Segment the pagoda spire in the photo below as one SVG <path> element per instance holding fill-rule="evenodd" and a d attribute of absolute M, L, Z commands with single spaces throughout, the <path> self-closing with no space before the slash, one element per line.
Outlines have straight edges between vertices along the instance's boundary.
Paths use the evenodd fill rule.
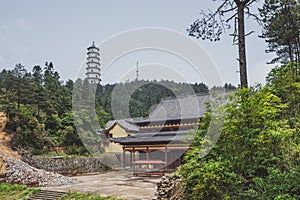
<path fill-rule="evenodd" d="M 100 75 L 101 77 L 100 70 L 101 72 L 100 65 L 100 57 L 99 48 L 95 46 L 95 42 L 93 41 L 92 40 L 92 45 L 86 49 L 88 50 L 87 54 L 87 59 L 86 66 L 87 64 L 86 71 L 86 78 L 88 79 L 89 83 L 95 84 L 99 84 L 101 80 Z"/>

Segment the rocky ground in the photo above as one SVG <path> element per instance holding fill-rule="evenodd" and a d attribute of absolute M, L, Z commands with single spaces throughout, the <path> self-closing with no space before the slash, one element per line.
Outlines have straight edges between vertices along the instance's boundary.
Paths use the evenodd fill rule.
<path fill-rule="evenodd" d="M 4 114 L 5 113 L 0 112 L 0 177 L 1 175 L 3 176 L 6 172 L 6 168 L 4 164 L 3 158 L 6 157 L 11 157 L 15 158 L 20 159 L 21 157 L 17 152 L 12 150 L 9 144 L 12 138 L 12 134 L 8 133 L 5 131 L 4 131 L 6 123 L 6 118 Z"/>
<path fill-rule="evenodd" d="M 48 172 L 44 170 L 35 168 L 20 160 L 21 159 L 17 159 L 10 157 L 5 157 L 4 160 L 6 167 L 6 182 L 11 183 L 16 183 L 24 185 L 39 186 L 58 186 L 72 184 L 76 182 L 75 179 L 61 175 L 61 174 L 50 172 Z"/>
<path fill-rule="evenodd" d="M 53 172 L 48 172 L 44 170 L 38 169 L 29 165 L 21 160 L 22 159 L 20 155 L 10 147 L 10 142 L 14 134 L 5 132 L 5 127 L 7 119 L 4 114 L 0 112 L 0 182 L 17 183 L 25 185 L 38 186 L 55 186 L 71 184 L 75 182 L 75 179 L 69 178 Z"/>

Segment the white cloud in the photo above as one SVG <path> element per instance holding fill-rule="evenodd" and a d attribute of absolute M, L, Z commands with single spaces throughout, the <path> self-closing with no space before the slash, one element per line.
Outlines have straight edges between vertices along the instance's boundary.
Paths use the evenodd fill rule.
<path fill-rule="evenodd" d="M 32 24 L 31 26 L 25 18 L 19 18 L 16 23 L 17 28 L 27 32 L 27 31 L 31 31 L 33 29 Z"/>

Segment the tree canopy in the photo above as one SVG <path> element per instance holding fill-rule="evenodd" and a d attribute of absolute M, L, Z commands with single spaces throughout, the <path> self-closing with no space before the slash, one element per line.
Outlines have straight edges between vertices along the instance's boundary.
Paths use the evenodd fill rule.
<path fill-rule="evenodd" d="M 183 179 L 188 199 L 293 199 L 295 200 L 300 198 L 300 141 L 299 137 L 300 129 L 299 107 L 300 103 L 300 94 L 299 75 L 295 76 L 293 70 L 299 65 L 295 63 L 290 63 L 274 69 L 269 73 L 266 87 L 257 86 L 246 89 L 240 89 L 229 98 L 233 99 L 223 108 L 227 114 L 221 135 L 214 149 L 205 158 L 200 158 L 199 152 L 204 142 L 204 137 L 210 124 L 211 116 L 212 112 L 219 112 L 209 110 L 205 115 L 200 125 L 200 129 L 195 134 L 195 139 L 193 143 L 192 150 L 188 152 L 185 158 L 185 164 L 181 166 L 180 173 Z"/>
<path fill-rule="evenodd" d="M 265 51 L 268 53 L 276 53 L 277 57 L 276 57 L 269 63 L 282 62 L 300 62 L 300 5 L 298 0 L 265 0 L 263 7 L 260 9 L 260 15 L 262 19 L 263 29 L 262 37 L 264 38 L 268 44 L 268 49 Z"/>

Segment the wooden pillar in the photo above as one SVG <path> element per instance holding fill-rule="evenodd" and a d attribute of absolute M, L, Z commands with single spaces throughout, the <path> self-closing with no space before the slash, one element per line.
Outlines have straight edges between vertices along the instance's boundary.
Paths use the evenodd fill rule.
<path fill-rule="evenodd" d="M 133 162 L 135 162 L 135 147 L 132 148 L 133 156 Z"/>
<path fill-rule="evenodd" d="M 146 150 L 146 160 L 149 160 L 149 147 L 147 145 Z"/>
<path fill-rule="evenodd" d="M 132 159 L 131 166 L 132 164 L 133 173 L 135 170 L 135 164 L 134 166 L 135 158 L 135 147 L 132 147 Z"/>
<path fill-rule="evenodd" d="M 127 168 L 126 167 L 125 164 L 126 166 L 125 157 L 125 148 L 123 146 L 123 169 Z"/>
<path fill-rule="evenodd" d="M 168 156 L 167 153 L 168 155 L 167 150 L 167 146 L 165 146 L 165 171 L 167 169 L 168 157 Z"/>
<path fill-rule="evenodd" d="M 130 166 L 132 170 L 133 155 L 131 154 L 134 152 L 130 151 Z"/>

